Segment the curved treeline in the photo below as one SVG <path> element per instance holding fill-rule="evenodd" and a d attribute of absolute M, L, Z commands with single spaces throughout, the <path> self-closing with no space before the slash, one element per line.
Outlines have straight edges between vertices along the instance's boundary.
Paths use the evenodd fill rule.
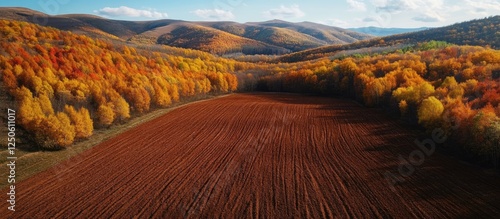
<path fill-rule="evenodd" d="M 7 91 L 17 104 L 19 125 L 31 135 L 32 140 L 42 148 L 59 148 L 71 145 L 74 140 L 88 138 L 96 127 L 107 127 L 117 122 L 125 121 L 135 114 L 142 114 L 156 107 L 166 107 L 184 98 L 211 93 L 223 93 L 235 91 L 238 84 L 236 77 L 228 72 L 234 71 L 234 62 L 221 60 L 184 58 L 180 56 L 166 55 L 158 52 L 138 51 L 132 47 L 124 46 L 115 46 L 109 42 L 22 22 L 10 21 L 0 21 L 0 66 L 1 78 Z"/>
<path fill-rule="evenodd" d="M 304 62 L 285 69 L 274 69 L 272 73 L 256 78 L 254 88 L 266 91 L 309 93 L 352 97 L 370 107 L 381 107 L 398 114 L 405 120 L 415 124 L 419 124 L 430 132 L 439 127 L 460 144 L 460 149 L 476 155 L 484 162 L 491 162 L 498 167 L 500 158 L 500 51 L 481 47 L 459 46 L 447 46 L 449 47 L 412 52 L 340 59 L 331 61 L 326 59 L 313 62 Z"/>

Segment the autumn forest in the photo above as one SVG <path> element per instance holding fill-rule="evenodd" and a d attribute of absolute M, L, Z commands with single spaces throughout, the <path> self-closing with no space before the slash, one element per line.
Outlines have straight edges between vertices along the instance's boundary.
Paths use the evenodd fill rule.
<path fill-rule="evenodd" d="M 46 1 L 20 1 L 0 7 L 0 93 L 0 171 L 1 215 L 7 218 L 497 218 L 500 213 L 500 17 L 500 4 L 493 1 L 375 1 L 353 0 L 329 2 L 312 0 L 300 4 L 270 2 L 265 4 L 237 1 L 191 2 L 119 1 L 123 6 L 115 7 L 113 1 L 94 2 L 50 0 Z"/>
<path fill-rule="evenodd" d="M 129 118 L 199 96 L 239 92 L 267 91 L 274 92 L 287 92 L 351 98 L 369 107 L 380 108 L 406 124 L 419 127 L 430 133 L 437 128 L 441 128 L 449 136 L 457 142 L 456 147 L 475 155 L 485 162 L 498 166 L 500 155 L 500 51 L 488 47 L 456 45 L 440 41 L 429 41 L 398 47 L 392 51 L 380 53 L 361 53 L 330 59 L 326 57 L 308 61 L 278 62 L 266 59 L 244 57 L 230 59 L 195 50 L 158 45 L 140 46 L 119 41 L 94 38 L 49 27 L 44 27 L 25 22 L 2 20 L 0 24 L 0 64 L 3 86 L 11 99 L 17 104 L 20 125 L 28 135 L 28 139 L 42 149 L 59 149 L 71 146 L 73 142 L 91 137 L 95 129 L 108 128 L 118 123 L 126 123 Z"/>

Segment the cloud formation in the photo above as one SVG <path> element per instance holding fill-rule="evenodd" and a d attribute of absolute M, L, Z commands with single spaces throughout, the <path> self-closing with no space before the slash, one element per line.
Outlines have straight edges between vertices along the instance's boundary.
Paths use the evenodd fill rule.
<path fill-rule="evenodd" d="M 385 1 L 375 1 L 374 4 L 376 6 L 376 10 L 380 12 L 396 13 L 400 13 L 404 11 L 413 10 L 417 8 L 418 1 L 412 0 L 387 0 Z"/>
<path fill-rule="evenodd" d="M 305 16 L 305 14 L 300 8 L 297 4 L 294 4 L 288 7 L 283 5 L 282 5 L 278 8 L 273 9 L 266 11 L 263 13 L 265 17 L 270 18 L 280 19 L 291 18 L 299 18 Z"/>
<path fill-rule="evenodd" d="M 230 11 L 223 10 L 219 9 L 198 9 L 192 12 L 193 13 L 199 17 L 200 17 L 206 20 L 218 20 L 216 21 L 225 20 L 231 20 L 235 18 L 234 14 Z"/>
<path fill-rule="evenodd" d="M 347 2 L 349 5 L 351 9 L 349 10 L 354 11 L 365 11 L 367 10 L 366 5 L 364 2 L 355 0 L 347 0 Z"/>
<path fill-rule="evenodd" d="M 156 19 L 167 18 L 169 14 L 165 13 L 160 13 L 153 9 L 146 10 L 136 9 L 125 6 L 121 6 L 116 8 L 109 7 L 105 7 L 101 9 L 95 11 L 93 12 L 99 15 L 113 17 L 135 17 L 152 18 Z"/>
<path fill-rule="evenodd" d="M 444 0 L 372 0 L 372 2 L 375 7 L 377 11 L 382 12 L 395 13 L 399 13 L 408 11 L 425 10 L 430 10 L 443 9 Z"/>
<path fill-rule="evenodd" d="M 492 10 L 492 11 L 496 11 L 500 12 L 500 2 L 497 0 L 473 0 L 475 1 L 469 0 L 465 0 L 467 7 L 472 8 L 474 13 L 481 14 L 485 14 L 485 12 Z"/>
<path fill-rule="evenodd" d="M 444 0 L 372 0 L 372 3 L 375 7 L 377 12 L 389 13 L 389 14 L 412 13 L 417 16 L 412 17 L 412 20 L 420 22 L 439 22 L 444 21 L 447 13 L 453 9 L 445 7 Z M 369 21 L 369 19 L 366 20 Z"/>
<path fill-rule="evenodd" d="M 367 17 L 361 20 L 363 22 L 377 22 L 377 20 L 375 18 L 371 17 Z"/>
<path fill-rule="evenodd" d="M 434 12 L 426 12 L 428 13 L 424 13 L 412 18 L 413 20 L 423 22 L 439 22 L 444 20 L 445 19 L 438 14 Z"/>
<path fill-rule="evenodd" d="M 321 21 L 319 22 L 318 23 L 331 26 L 340 27 L 344 27 L 342 28 L 349 27 L 350 24 L 347 22 L 343 20 L 339 19 L 329 19 L 325 21 Z"/>

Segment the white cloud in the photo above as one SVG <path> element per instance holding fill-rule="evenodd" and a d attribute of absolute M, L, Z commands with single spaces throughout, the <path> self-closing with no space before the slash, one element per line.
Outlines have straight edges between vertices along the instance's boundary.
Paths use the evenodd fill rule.
<path fill-rule="evenodd" d="M 490 11 L 500 11 L 500 2 L 497 0 L 473 0 L 475 1 L 469 0 L 465 0 L 467 6 L 465 7 L 470 8 L 474 9 L 473 10 L 472 12 L 478 14 L 488 14 L 485 12 Z"/>
<path fill-rule="evenodd" d="M 376 14 L 370 15 L 361 19 L 357 19 L 356 21 L 362 26 L 371 26 L 384 27 L 388 27 L 392 26 L 394 18 L 391 14 L 387 13 L 383 13 L 379 14 Z"/>
<path fill-rule="evenodd" d="M 366 5 L 364 2 L 355 0 L 347 0 L 347 2 L 349 5 L 351 9 L 349 10 L 356 11 L 365 11 L 367 10 Z"/>
<path fill-rule="evenodd" d="M 282 5 L 278 8 L 273 9 L 266 11 L 263 13 L 265 17 L 270 18 L 284 19 L 285 18 L 299 18 L 305 16 L 305 13 L 301 10 L 299 6 L 295 4 L 292 5 L 288 7 L 283 5 Z"/>
<path fill-rule="evenodd" d="M 198 9 L 194 11 L 191 12 L 193 13 L 199 17 L 200 17 L 207 20 L 231 20 L 235 18 L 234 14 L 230 11 L 223 10 L 219 9 Z"/>
<path fill-rule="evenodd" d="M 413 0 L 388 0 L 384 1 L 377 1 L 375 5 L 377 10 L 378 11 L 392 13 L 400 13 L 404 11 L 413 10 L 418 8 L 417 3 L 418 5 L 417 1 Z"/>
<path fill-rule="evenodd" d="M 459 10 L 455 7 L 446 7 L 444 1 L 446 0 L 372 0 L 372 4 L 376 7 L 377 12 L 383 12 L 394 15 L 403 13 L 406 15 L 411 16 L 412 20 L 422 22 L 440 22 L 445 21 L 445 17 L 448 17 L 448 13 L 454 11 Z M 363 22 L 369 22 L 374 21 L 370 19 L 367 19 Z M 464 0 L 469 1 L 471 0 Z"/>
<path fill-rule="evenodd" d="M 158 19 L 162 18 L 166 18 L 168 17 L 167 13 L 162 13 L 157 11 L 153 9 L 144 10 L 131 8 L 126 6 L 122 6 L 115 8 L 109 7 L 105 7 L 101 9 L 93 11 L 99 15 L 114 17 L 136 17 L 153 18 Z"/>
<path fill-rule="evenodd" d="M 373 0 L 372 3 L 376 8 L 376 10 L 382 12 L 395 13 L 399 13 L 409 11 L 415 11 L 428 10 L 435 11 L 439 9 L 443 9 L 444 0 Z"/>
<path fill-rule="evenodd" d="M 421 14 L 417 16 L 412 18 L 413 20 L 423 22 L 437 22 L 444 21 L 444 18 L 442 17 L 437 13 L 430 11 L 429 12 Z"/>
<path fill-rule="evenodd" d="M 376 19 L 372 17 L 367 17 L 361 20 L 363 22 L 377 22 L 377 19 Z"/>
<path fill-rule="evenodd" d="M 350 26 L 351 25 L 347 22 L 343 20 L 339 19 L 329 19 L 325 21 L 322 21 L 318 22 L 318 23 L 331 26 L 340 27 L 345 28 Z"/>

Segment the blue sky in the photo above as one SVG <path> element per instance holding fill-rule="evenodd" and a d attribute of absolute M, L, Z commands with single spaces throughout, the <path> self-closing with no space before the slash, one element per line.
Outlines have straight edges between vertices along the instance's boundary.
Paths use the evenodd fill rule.
<path fill-rule="evenodd" d="M 226 20 L 240 22 L 250 22 L 280 19 L 293 22 L 308 21 L 343 27 L 362 27 L 367 26 L 390 27 L 437 27 L 478 18 L 482 18 L 500 14 L 500 0 L 333 0 L 329 1 L 319 0 L 288 1 L 282 0 L 188 0 L 181 1 L 165 0 L 144 0 L 140 1 L 122 0 L 94 1 L 94 2 L 75 0 L 16 0 L 18 1 L 0 2 L 1 7 L 25 7 L 53 15 L 57 14 L 80 13 L 97 15 L 112 19 L 129 20 L 177 19 L 193 21 Z"/>

